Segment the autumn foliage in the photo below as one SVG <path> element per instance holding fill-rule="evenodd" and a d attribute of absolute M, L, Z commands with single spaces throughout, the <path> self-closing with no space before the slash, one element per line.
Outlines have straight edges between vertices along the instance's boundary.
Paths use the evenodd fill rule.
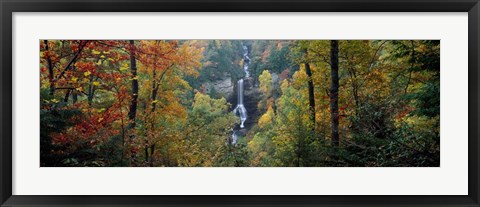
<path fill-rule="evenodd" d="M 40 40 L 40 58 L 41 166 L 277 166 L 439 166 L 440 134 L 440 42 L 433 40 L 414 40 L 380 41 L 344 40 L 336 41 L 336 51 L 332 49 L 332 42 L 328 40 L 250 40 L 246 41 L 222 40 Z M 232 111 L 236 101 L 236 83 L 242 77 L 249 85 L 244 99 L 253 103 L 247 109 L 251 123 L 245 129 L 239 130 L 239 120 Z M 243 69 L 245 63 L 243 45 L 249 50 L 251 77 L 246 78 Z M 238 144 L 231 144 L 230 139 L 234 130 L 241 132 Z"/>

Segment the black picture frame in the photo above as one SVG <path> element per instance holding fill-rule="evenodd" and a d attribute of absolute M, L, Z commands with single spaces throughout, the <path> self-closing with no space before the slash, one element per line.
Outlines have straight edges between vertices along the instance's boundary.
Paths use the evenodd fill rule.
<path fill-rule="evenodd" d="M 88 0 L 81 1 L 75 0 L 68 1 L 61 0 L 0 0 L 1 21 L 0 44 L 0 61 L 1 65 L 0 74 L 0 112 L 1 116 L 0 133 L 0 202 L 1 206 L 253 206 L 385 206 L 480 206 L 479 175 L 479 105 L 479 47 L 479 18 L 480 6 L 478 0 L 339 0 L 232 0 L 228 1 L 216 0 Z M 12 18 L 13 12 L 468 12 L 468 64 L 469 78 L 468 93 L 469 98 L 468 109 L 468 159 L 468 195 L 462 196 L 449 195 L 427 196 L 324 196 L 185 196 L 95 196 L 88 195 L 76 196 L 34 196 L 12 195 L 12 54 Z"/>

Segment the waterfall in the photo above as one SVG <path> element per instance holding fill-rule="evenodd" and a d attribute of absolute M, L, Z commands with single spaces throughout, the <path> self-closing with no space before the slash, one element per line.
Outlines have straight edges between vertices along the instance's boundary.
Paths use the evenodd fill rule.
<path fill-rule="evenodd" d="M 244 51 L 243 58 L 244 60 L 244 64 L 243 68 L 245 73 L 245 77 L 249 77 L 250 75 L 248 70 L 249 68 L 250 59 L 248 55 L 248 47 L 242 43 L 242 46 Z"/>
<path fill-rule="evenodd" d="M 237 131 L 233 131 L 232 138 L 232 142 L 230 143 L 235 144 L 237 143 L 237 137 L 238 139 L 236 132 L 237 134 Z"/>
<path fill-rule="evenodd" d="M 241 122 L 240 128 L 244 128 L 244 122 L 246 121 L 247 117 L 247 111 L 243 103 L 244 94 L 242 93 L 244 92 L 243 88 L 244 84 L 244 80 L 242 79 L 240 79 L 237 83 L 237 106 L 234 110 L 234 113 L 240 118 Z"/>
<path fill-rule="evenodd" d="M 247 117 L 247 111 L 243 103 L 244 95 L 244 80 L 243 78 L 237 81 L 237 105 L 235 109 L 233 111 L 240 119 L 241 123 L 239 128 L 244 128 L 244 122 L 246 121 Z M 243 68 L 245 75 L 247 79 L 250 75 L 248 70 L 249 68 L 250 59 L 248 55 L 248 47 L 242 43 L 244 64 Z M 234 130 L 232 136 L 232 144 L 236 144 L 237 140 L 237 132 L 238 131 Z"/>

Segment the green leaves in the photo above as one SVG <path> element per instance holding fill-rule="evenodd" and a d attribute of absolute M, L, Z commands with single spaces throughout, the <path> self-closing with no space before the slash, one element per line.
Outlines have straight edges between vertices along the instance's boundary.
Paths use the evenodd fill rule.
<path fill-rule="evenodd" d="M 331 49 L 330 40 L 136 40 L 132 42 L 120 40 L 50 40 L 40 42 L 41 166 L 308 166 L 438 166 L 440 145 L 439 131 L 440 103 L 440 40 L 340 40 L 338 46 L 338 73 L 331 73 L 332 58 L 337 56 Z M 231 112 L 236 94 L 235 82 L 241 78 L 245 80 L 245 105 L 249 112 L 248 129 L 236 129 L 239 119 Z M 332 146 L 331 140 L 338 125 L 339 146 Z M 234 147 L 226 142 L 237 131 L 237 143 Z M 251 76 L 246 79 L 243 66 L 248 63 Z M 244 57 L 244 45 L 247 49 L 249 58 Z"/>

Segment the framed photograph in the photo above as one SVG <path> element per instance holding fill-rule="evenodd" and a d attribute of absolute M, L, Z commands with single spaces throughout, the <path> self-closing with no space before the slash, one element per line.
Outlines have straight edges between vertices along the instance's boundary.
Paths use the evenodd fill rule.
<path fill-rule="evenodd" d="M 272 0 L 245 1 L 183 0 L 178 1 L 156 0 L 136 2 L 131 0 L 58 1 L 54 0 L 1 0 L 1 41 L 0 140 L 1 148 L 0 205 L 5 206 L 321 206 L 479 206 L 479 89 L 479 7 L 478 0 L 373 1 L 369 0 L 312 1 Z"/>

